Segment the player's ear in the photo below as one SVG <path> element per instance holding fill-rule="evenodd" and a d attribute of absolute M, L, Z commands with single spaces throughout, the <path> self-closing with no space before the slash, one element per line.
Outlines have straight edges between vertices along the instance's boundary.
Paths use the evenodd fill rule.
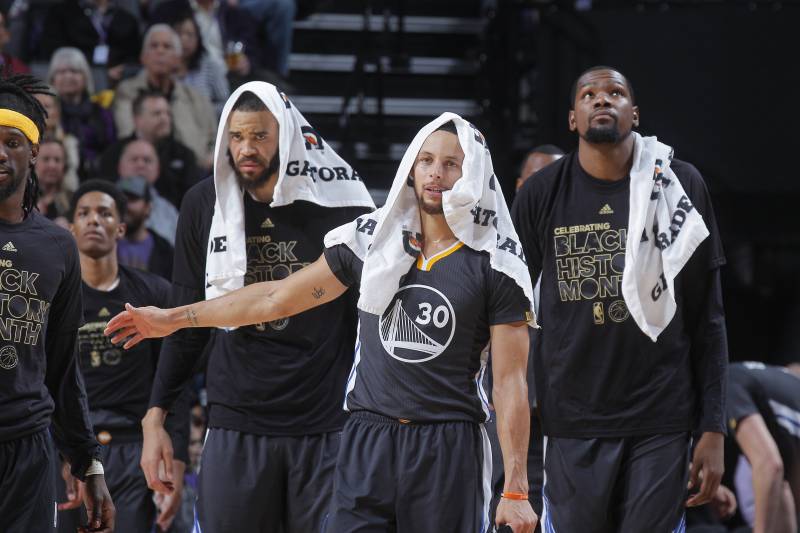
<path fill-rule="evenodd" d="M 126 233 L 126 229 L 127 227 L 126 223 L 122 222 L 118 225 L 118 226 L 115 238 L 118 240 L 124 237 Z"/>
<path fill-rule="evenodd" d="M 575 114 L 574 110 L 570 110 L 568 114 L 568 123 L 569 131 L 573 131 L 572 132 L 576 131 L 577 127 L 576 121 Z"/>

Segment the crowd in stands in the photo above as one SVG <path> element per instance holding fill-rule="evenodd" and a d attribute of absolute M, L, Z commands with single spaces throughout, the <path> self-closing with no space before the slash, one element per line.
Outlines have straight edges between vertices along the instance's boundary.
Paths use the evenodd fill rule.
<path fill-rule="evenodd" d="M 128 197 L 127 234 L 119 248 L 120 262 L 154 271 L 169 278 L 178 210 L 186 190 L 210 173 L 219 114 L 232 89 L 253 78 L 281 83 L 287 75 L 292 23 L 296 10 L 294 0 L 154 0 L 139 2 L 132 0 L 70 0 L 48 3 L 8 0 L 0 5 L 0 67 L 8 74 L 37 72 L 49 83 L 55 96 L 36 95 L 48 113 L 47 127 L 36 169 L 41 185 L 40 212 L 66 226 L 70 195 L 83 182 L 94 177 L 116 182 Z"/>

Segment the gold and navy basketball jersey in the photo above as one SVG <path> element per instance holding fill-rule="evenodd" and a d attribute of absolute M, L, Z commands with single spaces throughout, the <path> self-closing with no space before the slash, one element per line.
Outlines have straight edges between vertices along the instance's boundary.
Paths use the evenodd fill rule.
<path fill-rule="evenodd" d="M 490 325 L 526 321 L 530 306 L 521 288 L 509 277 L 492 269 L 488 253 L 474 251 L 459 242 L 428 259 L 421 256 L 402 279 L 393 299 L 380 316 L 359 310 L 359 331 L 353 368 L 347 383 L 345 408 L 350 411 L 365 410 L 411 422 L 430 422 L 463 420 L 481 423 L 488 419 L 487 397 L 480 384 L 486 361 L 482 353 L 490 338 Z M 325 257 L 332 271 L 343 284 L 350 286 L 360 284 L 363 262 L 344 244 L 325 249 Z"/>

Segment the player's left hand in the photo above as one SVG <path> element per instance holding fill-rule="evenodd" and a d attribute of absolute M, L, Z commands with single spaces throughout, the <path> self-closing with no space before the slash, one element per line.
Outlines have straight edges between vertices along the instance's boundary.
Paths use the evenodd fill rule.
<path fill-rule="evenodd" d="M 83 483 L 73 476 L 71 472 L 71 465 L 66 461 L 62 463 L 61 476 L 65 483 L 67 501 L 58 503 L 57 510 L 68 510 L 78 508 L 83 502 L 83 498 L 84 488 Z"/>
<path fill-rule="evenodd" d="M 698 493 L 688 498 L 685 506 L 690 507 L 702 505 L 709 502 L 718 489 L 724 470 L 724 434 L 713 432 L 704 432 L 695 448 L 693 459 L 690 465 L 689 482 L 688 486 L 690 490 L 700 484 L 700 488 Z"/>
<path fill-rule="evenodd" d="M 184 483 L 185 463 L 179 460 L 173 460 L 173 491 L 168 493 L 162 493 L 156 492 L 155 495 L 158 512 L 156 523 L 160 531 L 167 531 L 170 527 L 180 507 L 182 500 L 182 491 Z"/>
<path fill-rule="evenodd" d="M 528 500 L 514 500 L 501 498 L 497 508 L 495 522 L 497 526 L 508 525 L 514 533 L 533 533 L 538 521 L 538 517 L 533 510 Z"/>
<path fill-rule="evenodd" d="M 111 497 L 102 474 L 86 475 L 84 495 L 84 502 L 88 519 L 88 525 L 78 529 L 80 533 L 98 532 L 99 533 L 112 533 L 114 528 L 115 510 Z"/>

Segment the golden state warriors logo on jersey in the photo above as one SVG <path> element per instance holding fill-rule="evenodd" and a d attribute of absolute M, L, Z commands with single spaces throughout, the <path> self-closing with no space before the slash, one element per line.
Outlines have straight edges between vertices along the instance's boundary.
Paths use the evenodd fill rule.
<path fill-rule="evenodd" d="M 438 357 L 449 346 L 455 331 L 455 315 L 451 303 L 441 291 L 425 285 L 414 284 L 400 288 L 379 322 L 379 335 L 385 351 L 393 358 L 408 363 L 421 363 Z"/>

